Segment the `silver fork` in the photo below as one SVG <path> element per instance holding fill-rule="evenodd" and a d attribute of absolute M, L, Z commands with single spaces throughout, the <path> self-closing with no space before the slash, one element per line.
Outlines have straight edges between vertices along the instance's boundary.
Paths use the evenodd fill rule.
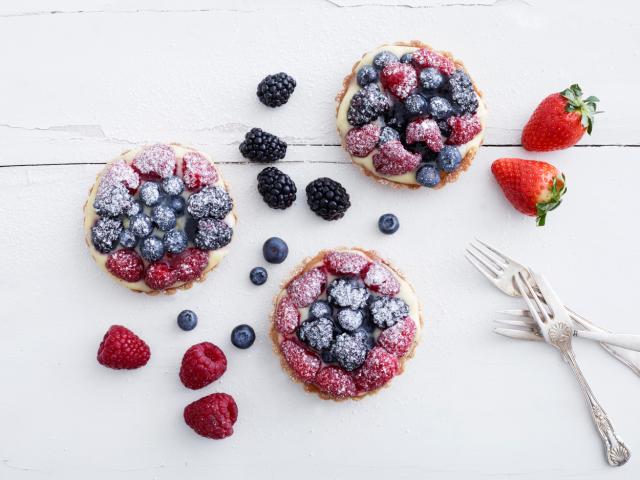
<path fill-rule="evenodd" d="M 597 400 L 579 367 L 576 361 L 571 342 L 574 328 L 573 323 L 562 303 L 543 276 L 533 274 L 529 271 L 520 271 L 513 277 L 516 288 L 527 304 L 530 312 L 546 342 L 558 349 L 562 357 L 569 365 L 580 385 L 588 405 L 596 428 L 603 442 L 608 463 L 612 466 L 622 466 L 630 459 L 630 451 L 616 433 L 606 413 Z M 535 289 L 532 285 L 538 285 Z"/>
<path fill-rule="evenodd" d="M 516 289 L 513 278 L 517 272 L 528 272 L 527 267 L 517 262 L 495 248 L 476 238 L 476 242 L 471 242 L 466 251 L 465 258 L 495 286 L 505 294 L 516 297 L 521 293 Z M 624 348 L 613 346 L 600 342 L 602 348 L 619 361 L 631 369 L 636 375 L 640 376 L 640 354 Z M 602 333 L 612 333 L 600 327 L 565 306 L 566 310 L 573 321 L 583 329 L 587 331 Z M 540 340 L 541 338 L 536 336 L 534 328 L 527 331 L 516 331 L 512 330 L 496 331 L 498 333 L 515 338 L 527 340 Z M 526 311 L 514 311 L 526 316 Z"/>

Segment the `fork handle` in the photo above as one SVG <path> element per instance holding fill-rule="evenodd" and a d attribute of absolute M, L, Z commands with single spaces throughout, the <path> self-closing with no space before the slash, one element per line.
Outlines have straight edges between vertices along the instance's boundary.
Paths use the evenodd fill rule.
<path fill-rule="evenodd" d="M 606 413 L 597 400 L 592 391 L 576 361 L 573 351 L 571 349 L 560 351 L 565 361 L 570 365 L 571 369 L 579 383 L 588 405 L 596 428 L 604 444 L 606 457 L 610 466 L 622 466 L 630 459 L 630 451 L 623 442 L 616 434 L 613 426 Z"/>
<path fill-rule="evenodd" d="M 640 352 L 640 335 L 626 334 L 618 334 L 603 332 L 580 330 L 574 330 L 574 335 L 578 337 L 593 340 L 615 346 Z"/>

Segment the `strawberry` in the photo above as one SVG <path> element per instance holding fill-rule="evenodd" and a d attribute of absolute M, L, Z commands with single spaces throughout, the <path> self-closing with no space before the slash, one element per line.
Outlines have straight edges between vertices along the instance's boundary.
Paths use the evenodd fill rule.
<path fill-rule="evenodd" d="M 215 345 L 209 342 L 203 342 L 190 347 L 184 354 L 179 374 L 180 379 L 185 386 L 190 389 L 199 389 L 211 383 L 219 378 L 225 373 L 227 366 L 227 360 L 223 351 Z"/>
<path fill-rule="evenodd" d="M 542 161 L 526 160 L 515 158 L 500 158 L 493 162 L 491 170 L 509 202 L 519 211 L 527 215 L 537 217 L 537 225 L 542 227 L 545 223 L 546 214 L 560 205 L 562 196 L 566 193 L 565 176 L 557 170 L 554 166 Z"/>
<path fill-rule="evenodd" d="M 547 151 L 563 149 L 573 146 L 580 140 L 585 131 L 591 135 L 598 98 L 591 96 L 583 100 L 580 86 L 575 84 L 564 91 L 547 96 L 538 106 L 523 129 L 522 136 L 522 145 L 526 150 L 535 151 Z"/>
<path fill-rule="evenodd" d="M 100 364 L 113 369 L 135 369 L 146 365 L 150 357 L 150 350 L 147 344 L 135 334 L 124 326 L 114 325 L 109 328 L 100 344 L 97 354 L 97 359 Z"/>
<path fill-rule="evenodd" d="M 233 426 L 237 419 L 238 413 L 238 408 L 232 396 L 225 393 L 213 393 L 187 405 L 184 410 L 183 414 L 185 422 L 197 433 L 202 436 L 213 439 L 223 439 L 233 434 Z"/>

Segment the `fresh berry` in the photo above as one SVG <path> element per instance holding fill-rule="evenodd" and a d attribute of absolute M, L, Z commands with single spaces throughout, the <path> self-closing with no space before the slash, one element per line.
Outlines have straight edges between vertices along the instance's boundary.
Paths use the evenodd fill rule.
<path fill-rule="evenodd" d="M 396 215 L 389 213 L 380 216 L 378 223 L 378 227 L 381 232 L 385 234 L 392 234 L 396 232 L 399 228 L 400 224 L 398 219 Z"/>
<path fill-rule="evenodd" d="M 167 206 L 173 210 L 177 216 L 182 215 L 185 211 L 186 207 L 186 203 L 185 199 L 181 196 L 177 195 L 178 196 L 172 196 L 167 199 Z"/>
<path fill-rule="evenodd" d="M 413 94 L 408 96 L 404 102 L 404 105 L 408 113 L 413 116 L 420 116 L 426 114 L 428 109 L 428 105 L 427 101 L 425 97 L 419 94 Z"/>
<path fill-rule="evenodd" d="M 119 242 L 123 247 L 131 249 L 137 245 L 138 240 L 130 229 L 123 229 L 121 233 L 120 232 Z"/>
<path fill-rule="evenodd" d="M 545 225 L 546 214 L 560 205 L 566 189 L 565 177 L 554 166 L 542 161 L 526 160 L 515 158 L 500 158 L 493 162 L 491 170 L 509 202 L 519 211 L 530 216 L 536 216 L 537 226 Z"/>
<path fill-rule="evenodd" d="M 400 62 L 403 63 L 412 63 L 412 54 L 410 53 L 404 53 L 400 58 Z"/>
<path fill-rule="evenodd" d="M 145 283 L 151 288 L 155 290 L 163 290 L 173 285 L 177 280 L 177 273 L 167 262 L 156 262 L 149 265 L 145 274 Z"/>
<path fill-rule="evenodd" d="M 364 314 L 363 310 L 355 310 L 351 308 L 344 308 L 339 310 L 336 316 L 336 320 L 339 326 L 345 331 L 352 332 L 359 328 L 362 324 L 364 320 Z"/>
<path fill-rule="evenodd" d="M 327 299 L 329 303 L 336 307 L 343 308 L 348 307 L 354 309 L 359 309 L 365 306 L 369 297 L 369 292 L 362 282 L 359 278 L 342 277 L 333 280 L 327 287 Z"/>
<path fill-rule="evenodd" d="M 160 188 L 158 184 L 154 182 L 146 182 L 142 184 L 139 190 L 139 194 L 140 198 L 144 204 L 148 206 L 152 206 L 156 205 L 160 202 L 162 195 Z"/>
<path fill-rule="evenodd" d="M 378 72 L 373 66 L 369 65 L 364 65 L 357 73 L 357 82 L 360 87 L 364 87 L 369 84 L 377 81 L 378 77 Z"/>
<path fill-rule="evenodd" d="M 377 84 L 373 83 L 368 85 L 361 90 L 355 93 L 351 99 L 349 108 L 347 112 L 347 120 L 350 125 L 357 127 L 363 126 L 377 119 L 378 117 L 389 109 L 391 105 L 389 100 L 385 94 L 381 92 Z"/>
<path fill-rule="evenodd" d="M 186 351 L 183 357 L 179 376 L 183 384 L 190 389 L 199 389 L 211 383 L 221 377 L 227 369 L 227 360 L 225 355 L 221 349 L 215 345 L 209 342 L 202 342 L 191 347 Z"/>
<path fill-rule="evenodd" d="M 182 310 L 177 317 L 177 323 L 180 329 L 186 331 L 190 331 L 194 329 L 197 325 L 198 319 L 196 313 L 190 310 Z"/>
<path fill-rule="evenodd" d="M 157 144 L 146 148 L 136 155 L 132 163 L 133 168 L 146 178 L 153 179 L 166 178 L 175 174 L 176 168 L 176 159 L 174 151 L 169 145 Z"/>
<path fill-rule="evenodd" d="M 143 212 L 144 208 L 143 203 L 138 200 L 134 200 L 126 211 L 125 214 L 130 217 L 132 217 L 142 212 Z"/>
<path fill-rule="evenodd" d="M 111 252 L 118 244 L 120 235 L 123 229 L 122 222 L 116 218 L 105 217 L 98 219 L 92 228 L 91 231 L 92 242 L 97 251 L 104 254 Z"/>
<path fill-rule="evenodd" d="M 136 282 L 142 279 L 144 275 L 144 263 L 140 257 L 135 251 L 128 249 L 120 249 L 110 254 L 107 259 L 105 266 L 106 265 L 107 270 L 117 277 L 128 282 Z"/>
<path fill-rule="evenodd" d="M 213 393 L 187 405 L 184 410 L 183 416 L 186 424 L 194 430 L 198 434 L 204 437 L 214 439 L 223 439 L 233 434 L 233 426 L 237 419 L 238 413 L 238 409 L 233 397 L 225 393 Z"/>
<path fill-rule="evenodd" d="M 301 323 L 297 330 L 298 338 L 303 342 L 313 349 L 319 351 L 328 348 L 331 344 L 334 337 L 334 325 L 331 319 L 326 317 L 309 319 Z"/>
<path fill-rule="evenodd" d="M 377 172 L 386 175 L 402 175 L 415 169 L 420 162 L 421 158 L 420 154 L 410 152 L 406 150 L 400 141 L 389 141 L 380 147 L 379 152 L 373 155 L 373 165 Z"/>
<path fill-rule="evenodd" d="M 443 146 L 443 140 L 438 126 L 435 120 L 426 118 L 421 118 L 413 121 L 407 126 L 406 133 L 406 140 L 409 145 L 418 142 L 423 142 L 431 150 L 438 153 Z"/>
<path fill-rule="evenodd" d="M 267 281 L 268 277 L 267 270 L 262 267 L 254 267 L 250 272 L 249 277 L 251 282 L 255 285 L 263 285 Z"/>
<path fill-rule="evenodd" d="M 366 157 L 371 153 L 378 143 L 380 136 L 380 127 L 375 123 L 370 123 L 361 127 L 354 127 L 348 131 L 345 137 L 345 141 L 346 147 L 350 154 L 357 157 Z"/>
<path fill-rule="evenodd" d="M 354 337 L 360 341 L 361 341 L 367 351 L 367 352 L 374 348 L 376 344 L 376 339 L 373 333 L 375 329 L 375 325 L 373 325 L 373 328 L 369 328 L 369 326 L 365 321 L 362 326 L 353 332 Z"/>
<path fill-rule="evenodd" d="M 164 179 L 161 184 L 163 190 L 166 194 L 171 195 L 180 195 L 184 190 L 184 183 L 181 177 L 175 176 L 171 176 Z"/>
<path fill-rule="evenodd" d="M 371 263 L 361 273 L 365 285 L 375 292 L 389 296 L 396 295 L 400 289 L 400 284 L 391 271 L 380 263 Z"/>
<path fill-rule="evenodd" d="M 434 68 L 426 68 L 421 71 L 419 76 L 420 84 L 424 90 L 437 90 L 443 85 L 445 80 L 443 75 L 438 69 Z"/>
<path fill-rule="evenodd" d="M 383 114 L 384 123 L 389 127 L 394 129 L 399 132 L 403 132 L 412 117 L 408 112 L 403 102 L 394 102 L 391 108 Z"/>
<path fill-rule="evenodd" d="M 430 164 L 422 164 L 418 169 L 416 173 L 416 182 L 423 186 L 432 188 L 438 185 L 441 181 L 439 171 L 434 165 Z"/>
<path fill-rule="evenodd" d="M 413 344 L 416 330 L 416 324 L 410 317 L 406 317 L 399 321 L 393 326 L 383 331 L 378 338 L 378 345 L 397 357 L 402 357 L 408 352 Z"/>
<path fill-rule="evenodd" d="M 186 186 L 190 191 L 197 191 L 206 186 L 215 184 L 218 180 L 218 174 L 214 166 L 201 154 L 197 152 L 187 152 L 183 158 L 183 179 Z"/>
<path fill-rule="evenodd" d="M 177 221 L 175 213 L 169 206 L 163 205 L 156 205 L 152 210 L 151 217 L 156 226 L 161 230 L 166 232 L 172 229 L 176 226 L 176 221 Z"/>
<path fill-rule="evenodd" d="M 174 229 L 165 233 L 162 240 L 165 251 L 172 254 L 178 254 L 182 252 L 187 248 L 188 242 L 187 234 L 181 230 Z"/>
<path fill-rule="evenodd" d="M 116 217 L 123 214 L 131 208 L 132 203 L 132 199 L 128 189 L 122 184 L 116 184 L 103 190 L 97 194 L 93 204 L 93 208 L 99 216 Z"/>
<path fill-rule="evenodd" d="M 423 48 L 414 52 L 412 58 L 413 64 L 420 68 L 426 68 L 431 67 L 435 68 L 441 72 L 450 75 L 454 72 L 455 68 L 454 62 L 446 56 L 425 48 Z"/>
<path fill-rule="evenodd" d="M 325 287 L 327 280 L 327 276 L 322 268 L 317 267 L 308 271 L 301 273 L 291 281 L 287 287 L 287 292 L 293 303 L 296 307 L 303 308 L 308 306 L 318 299 Z"/>
<path fill-rule="evenodd" d="M 446 142 L 453 145 L 462 145 L 472 140 L 482 129 L 481 123 L 476 115 L 464 115 L 459 117 L 453 116 L 448 118 L 447 122 L 451 129 L 451 134 Z"/>
<path fill-rule="evenodd" d="M 447 81 L 447 87 L 452 100 L 461 110 L 464 113 L 471 114 L 475 113 L 478 107 L 478 99 L 471 80 L 464 70 L 460 69 L 453 72 Z"/>
<path fill-rule="evenodd" d="M 146 365 L 150 357 L 150 349 L 146 343 L 130 330 L 123 326 L 118 325 L 114 325 L 109 328 L 100 344 L 97 354 L 97 359 L 100 364 L 113 369 L 135 369 Z"/>
<path fill-rule="evenodd" d="M 548 96 L 540 103 L 525 126 L 522 133 L 522 145 L 526 150 L 535 151 L 549 151 L 567 148 L 576 144 L 582 137 L 585 131 L 591 135 L 598 99 L 594 95 L 582 100 L 582 91 L 579 85 L 575 84 L 559 93 L 555 93 Z"/>
<path fill-rule="evenodd" d="M 364 364 L 360 370 L 355 374 L 354 379 L 358 389 L 366 392 L 374 390 L 381 387 L 394 377 L 399 372 L 399 364 L 396 357 L 380 347 L 374 347 L 367 355 Z"/>
<path fill-rule="evenodd" d="M 276 311 L 275 326 L 279 333 L 286 334 L 293 333 L 299 324 L 300 316 L 300 312 L 289 296 L 283 296 L 280 300 L 277 306 Z"/>
<path fill-rule="evenodd" d="M 460 152 L 456 147 L 449 145 L 445 145 L 439 153 L 436 160 L 438 168 L 443 171 L 450 173 L 456 170 L 460 166 L 462 159 Z"/>
<path fill-rule="evenodd" d="M 129 228 L 135 236 L 139 238 L 143 238 L 149 236 L 153 231 L 153 223 L 150 217 L 143 213 L 139 213 L 130 218 Z"/>
<path fill-rule="evenodd" d="M 273 264 L 279 264 L 283 262 L 287 258 L 289 251 L 288 246 L 285 241 L 278 237 L 271 237 L 264 242 L 262 252 L 263 250 L 263 255 L 266 261 Z"/>
<path fill-rule="evenodd" d="M 275 162 L 285 157 L 287 148 L 287 143 L 274 135 L 264 131 L 259 128 L 254 128 L 245 135 L 244 141 L 240 145 L 240 152 L 244 157 L 256 162 L 263 163 Z"/>
<path fill-rule="evenodd" d="M 246 324 L 242 324 L 237 326 L 232 330 L 231 335 L 231 341 L 234 346 L 241 349 L 246 349 L 252 346 L 255 340 L 255 334 L 254 329 L 250 326 Z"/>
<path fill-rule="evenodd" d="M 204 217 L 208 217 L 220 220 L 224 219 L 233 208 L 233 201 L 226 191 L 222 188 L 218 186 L 207 186 L 198 192 L 193 194 L 188 198 L 187 205 L 188 212 L 195 218 L 199 219 Z"/>
<path fill-rule="evenodd" d="M 357 369 L 364 363 L 367 352 L 365 347 L 361 340 L 352 335 L 347 333 L 344 333 L 337 336 L 331 348 L 331 354 L 338 364 L 345 370 L 350 372 Z"/>
<path fill-rule="evenodd" d="M 139 174 L 123 159 L 118 159 L 107 166 L 102 176 L 101 176 L 98 190 L 98 194 L 100 194 L 105 190 L 117 184 L 122 184 L 133 194 L 139 186 Z"/>
<path fill-rule="evenodd" d="M 313 382 L 320 367 L 320 359 L 314 354 L 305 350 L 303 347 L 290 340 L 285 340 L 280 345 L 280 349 L 288 365 L 300 380 L 307 383 Z"/>
<path fill-rule="evenodd" d="M 325 367 L 316 374 L 315 383 L 322 392 L 333 398 L 348 398 L 356 395 L 356 387 L 354 382 L 350 375 L 337 367 Z"/>
<path fill-rule="evenodd" d="M 142 257 L 150 262 L 159 261 L 164 255 L 165 251 L 163 241 L 159 237 L 155 236 L 150 236 L 143 239 L 141 243 L 140 250 Z"/>
<path fill-rule="evenodd" d="M 393 63 L 397 63 L 399 61 L 397 56 L 391 52 L 386 50 L 380 52 L 374 56 L 372 63 L 375 69 L 381 70 L 388 65 Z"/>
<path fill-rule="evenodd" d="M 363 256 L 352 252 L 330 251 L 324 256 L 324 263 L 330 273 L 337 275 L 359 275 L 364 268 L 369 264 L 368 260 Z"/>
<path fill-rule="evenodd" d="M 289 176 L 274 167 L 267 167 L 260 172 L 257 177 L 258 183 L 258 190 L 264 201 L 270 208 L 277 209 L 285 209 L 291 206 L 296 199 L 297 189 L 295 184 Z"/>
<path fill-rule="evenodd" d="M 215 220 L 210 218 L 206 218 L 198 220 L 198 229 L 194 241 L 195 246 L 202 250 L 217 250 L 224 247 L 230 243 L 233 235 L 233 229 L 224 222 L 219 220 Z"/>
<path fill-rule="evenodd" d="M 400 134 L 396 129 L 386 126 L 382 128 L 378 142 L 379 146 L 383 145 L 388 142 L 393 141 L 400 141 Z"/>
<path fill-rule="evenodd" d="M 444 137 L 448 139 L 452 132 L 452 130 L 447 120 L 449 119 L 445 120 L 441 120 L 437 122 L 439 128 L 441 133 Z"/>
<path fill-rule="evenodd" d="M 390 297 L 382 296 L 373 299 L 369 304 L 369 309 L 373 323 L 379 328 L 384 329 L 391 327 L 401 320 L 408 316 L 409 312 L 409 307 L 400 297 Z"/>
<path fill-rule="evenodd" d="M 200 278 L 208 264 L 208 253 L 197 248 L 187 248 L 185 251 L 173 258 L 171 264 L 179 281 L 188 282 Z"/>
<path fill-rule="evenodd" d="M 260 101 L 265 105 L 273 108 L 281 106 L 287 103 L 294 91 L 296 86 L 296 81 L 290 76 L 283 72 L 280 73 L 269 75 L 260 82 L 257 88 L 257 95 Z"/>
<path fill-rule="evenodd" d="M 453 109 L 451 105 L 447 99 L 443 97 L 436 96 L 429 99 L 427 113 L 433 118 L 437 120 L 442 120 L 447 118 L 454 114 Z"/>
<path fill-rule="evenodd" d="M 340 183 L 324 176 L 313 181 L 306 186 L 307 203 L 313 212 L 324 219 L 330 221 L 342 218 L 351 205 L 349 195 Z"/>
<path fill-rule="evenodd" d="M 327 301 L 323 300 L 318 300 L 314 302 L 309 306 L 309 318 L 319 318 L 326 317 L 331 318 L 333 313 L 333 309 L 331 305 Z"/>
<path fill-rule="evenodd" d="M 395 96 L 402 100 L 406 99 L 417 87 L 418 83 L 416 70 L 409 64 L 397 63 L 391 63 L 384 67 L 381 73 L 380 78 L 383 87 L 390 91 Z"/>

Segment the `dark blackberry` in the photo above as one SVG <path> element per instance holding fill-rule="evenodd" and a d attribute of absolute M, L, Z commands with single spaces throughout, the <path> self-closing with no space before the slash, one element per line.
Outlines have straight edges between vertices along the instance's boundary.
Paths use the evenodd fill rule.
<path fill-rule="evenodd" d="M 329 303 L 336 307 L 343 308 L 361 309 L 366 305 L 369 297 L 369 292 L 363 283 L 354 279 L 347 277 L 334 279 L 327 287 L 327 299 Z"/>
<path fill-rule="evenodd" d="M 368 351 L 374 348 L 376 341 L 371 331 L 369 331 L 363 328 L 360 328 L 353 333 L 354 337 L 362 342 L 366 349 Z"/>
<path fill-rule="evenodd" d="M 252 128 L 245 136 L 245 140 L 240 144 L 239 148 L 241 153 L 244 157 L 256 162 L 265 163 L 274 162 L 285 157 L 288 144 L 276 136 L 265 131 L 259 128 Z"/>
<path fill-rule="evenodd" d="M 338 335 L 331 348 L 331 355 L 342 368 L 347 371 L 353 371 L 363 364 L 366 356 L 367 350 L 361 338 L 345 333 Z"/>
<path fill-rule="evenodd" d="M 93 204 L 94 209 L 99 216 L 116 217 L 128 211 L 132 206 L 132 199 L 127 188 L 122 184 L 119 183 L 112 186 L 97 195 Z"/>
<path fill-rule="evenodd" d="M 297 330 L 298 338 L 312 348 L 319 351 L 329 348 L 333 340 L 334 334 L 334 325 L 331 319 L 326 317 L 303 321 Z"/>
<path fill-rule="evenodd" d="M 220 220 L 224 219 L 233 207 L 233 202 L 229 195 L 223 188 L 216 186 L 207 186 L 199 192 L 193 194 L 188 198 L 187 205 L 188 212 L 195 218 L 199 219 L 204 217 L 208 217 Z"/>
<path fill-rule="evenodd" d="M 283 72 L 280 73 L 269 75 L 260 82 L 257 88 L 257 95 L 260 101 L 265 105 L 273 108 L 278 107 L 287 103 L 296 86 L 296 81 L 290 76 Z"/>
<path fill-rule="evenodd" d="M 384 329 L 393 326 L 400 320 L 409 315 L 409 307 L 403 300 L 397 297 L 377 297 L 368 303 L 369 305 L 372 321 L 380 328 Z"/>
<path fill-rule="evenodd" d="M 355 93 L 351 99 L 350 105 L 347 114 L 347 119 L 350 124 L 356 127 L 360 127 L 376 119 L 390 108 L 390 104 L 389 100 L 385 94 L 381 92 L 377 84 L 371 83 L 361 90 Z"/>
<path fill-rule="evenodd" d="M 392 63 L 395 63 L 399 61 L 397 56 L 391 52 L 386 50 L 380 52 L 376 54 L 373 60 L 373 65 L 376 69 L 381 70 L 386 66 Z"/>
<path fill-rule="evenodd" d="M 267 167 L 260 172 L 257 177 L 258 181 L 258 190 L 264 201 L 270 207 L 274 209 L 285 209 L 291 206 L 296 199 L 297 188 L 295 184 L 289 176 L 274 167 Z"/>
<path fill-rule="evenodd" d="M 394 103 L 393 107 L 389 109 L 385 112 L 383 117 L 386 125 L 402 133 L 406 127 L 410 119 L 410 115 L 405 108 L 404 104 L 398 102 Z"/>
<path fill-rule="evenodd" d="M 456 104 L 460 107 L 461 113 L 475 113 L 478 107 L 478 100 L 473 87 L 471 80 L 466 73 L 461 68 L 452 73 L 447 82 L 448 90 L 452 100 Z"/>
<path fill-rule="evenodd" d="M 201 219 L 198 223 L 198 228 L 195 236 L 194 243 L 200 250 L 216 250 L 225 246 L 230 243 L 233 233 L 232 228 L 222 221 L 206 218 L 208 219 Z"/>
<path fill-rule="evenodd" d="M 327 177 L 323 177 L 315 180 L 308 184 L 306 188 L 307 202 L 312 211 L 325 220 L 336 220 L 342 218 L 351 205 L 349 195 L 341 184 Z"/>
<path fill-rule="evenodd" d="M 120 235 L 123 229 L 122 223 L 119 219 L 106 217 L 107 218 L 100 218 L 94 225 L 91 230 L 92 236 L 92 242 L 95 248 L 101 253 L 106 254 L 113 250 L 118 244 Z"/>

